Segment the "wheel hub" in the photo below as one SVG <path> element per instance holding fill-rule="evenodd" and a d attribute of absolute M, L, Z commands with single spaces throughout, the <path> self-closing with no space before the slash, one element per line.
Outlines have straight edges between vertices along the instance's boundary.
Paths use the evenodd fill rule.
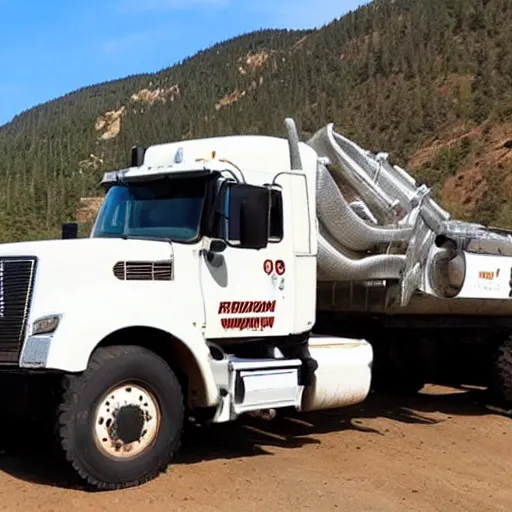
<path fill-rule="evenodd" d="M 144 413 L 140 407 L 135 405 L 128 405 L 120 407 L 114 414 L 115 419 L 110 432 L 112 437 L 125 444 L 133 443 L 141 438 L 145 421 Z"/>
<path fill-rule="evenodd" d="M 157 402 L 151 393 L 139 386 L 129 384 L 117 387 L 104 396 L 96 410 L 94 428 L 95 439 L 97 446 L 110 457 L 119 458 L 133 457 L 141 454 L 153 443 L 157 436 L 160 423 L 160 410 Z"/>

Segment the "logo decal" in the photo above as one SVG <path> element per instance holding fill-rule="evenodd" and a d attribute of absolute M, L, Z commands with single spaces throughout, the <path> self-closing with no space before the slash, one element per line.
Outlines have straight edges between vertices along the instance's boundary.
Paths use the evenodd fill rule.
<path fill-rule="evenodd" d="M 500 274 L 500 270 L 499 268 L 494 271 L 478 271 L 478 278 L 476 286 L 477 289 L 484 290 L 488 292 L 495 292 L 497 293 L 501 291 L 501 281 L 499 278 Z"/>
<path fill-rule="evenodd" d="M 284 274 L 286 270 L 285 264 L 283 260 L 277 260 L 276 263 L 276 273 L 280 276 Z"/>
<path fill-rule="evenodd" d="M 221 321 L 222 327 L 226 330 L 239 330 L 241 331 L 246 330 L 259 331 L 263 330 L 267 328 L 273 328 L 274 322 L 274 317 L 237 317 L 233 318 L 222 318 Z"/>
<path fill-rule="evenodd" d="M 240 301 L 220 302 L 218 312 L 219 315 L 226 314 L 238 314 L 275 312 L 276 302 L 275 300 L 271 301 Z"/>
<path fill-rule="evenodd" d="M 218 310 L 218 315 L 237 315 L 275 313 L 276 301 L 272 300 L 270 301 L 228 301 L 220 302 Z M 274 316 L 232 316 L 219 319 L 224 330 L 240 330 L 261 331 L 268 328 L 273 329 L 275 318 Z"/>
<path fill-rule="evenodd" d="M 272 274 L 273 270 L 273 264 L 272 260 L 268 259 L 264 262 L 263 266 L 264 272 L 268 275 Z"/>
<path fill-rule="evenodd" d="M 496 275 L 495 272 L 484 271 L 480 271 L 479 274 L 479 279 L 493 281 Z"/>

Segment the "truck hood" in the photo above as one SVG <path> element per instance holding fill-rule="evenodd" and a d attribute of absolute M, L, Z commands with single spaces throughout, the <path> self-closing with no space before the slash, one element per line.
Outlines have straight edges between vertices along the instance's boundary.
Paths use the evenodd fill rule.
<path fill-rule="evenodd" d="M 62 240 L 47 240 L 0 244 L 0 257 L 5 256 L 32 256 L 39 259 L 49 256 L 63 260 L 81 255 L 91 259 L 115 258 L 122 257 L 123 259 L 138 258 L 167 259 L 172 252 L 172 247 L 170 243 L 161 241 L 107 238 L 83 238 L 85 239 Z"/>
<path fill-rule="evenodd" d="M 72 240 L 54 240 L 0 244 L 0 260 L 3 266 L 9 265 L 9 260 L 32 257 L 36 258 L 30 318 L 54 314 L 61 314 L 72 308 L 89 309 L 99 302 L 100 295 L 104 304 L 119 305 L 125 300 L 139 300 L 148 284 L 148 279 L 155 281 L 152 264 L 163 262 L 166 272 L 170 268 L 172 277 L 174 261 L 174 251 L 171 243 L 158 241 L 89 238 Z M 135 271 L 139 273 L 139 280 L 126 280 L 126 264 L 135 265 Z M 169 276 L 167 279 L 154 282 L 152 288 L 170 287 Z M 140 274 L 145 272 L 144 278 L 140 279 Z"/>

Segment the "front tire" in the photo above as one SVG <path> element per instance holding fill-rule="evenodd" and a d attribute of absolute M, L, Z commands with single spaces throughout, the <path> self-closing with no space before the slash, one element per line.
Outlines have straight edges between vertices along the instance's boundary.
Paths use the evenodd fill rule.
<path fill-rule="evenodd" d="M 180 445 L 184 421 L 184 408 L 181 387 L 174 373 L 163 359 L 147 349 L 134 346 L 115 346 L 96 349 L 86 371 L 81 374 L 67 376 L 58 415 L 57 425 L 60 443 L 66 459 L 81 479 L 100 490 L 115 490 L 139 485 L 153 479 L 166 469 Z"/>

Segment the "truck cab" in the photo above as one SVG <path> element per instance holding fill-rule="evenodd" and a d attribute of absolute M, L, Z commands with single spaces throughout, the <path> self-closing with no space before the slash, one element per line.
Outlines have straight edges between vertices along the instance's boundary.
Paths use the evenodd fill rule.
<path fill-rule="evenodd" d="M 184 295 L 192 286 L 196 291 L 197 304 L 180 318 L 192 315 L 192 321 L 199 327 L 205 339 L 222 344 L 243 340 L 247 343 L 263 334 L 268 339 L 306 335 L 312 328 L 315 316 L 316 261 L 315 193 L 316 154 L 306 146 L 302 148 L 305 170 L 290 171 L 287 141 L 265 137 L 246 137 L 240 136 L 184 142 L 153 147 L 146 150 L 141 165 L 127 170 L 107 174 L 103 182 L 108 192 L 92 231 L 92 238 L 147 239 L 167 242 L 172 255 L 173 279 Z M 133 279 L 136 262 L 124 262 L 128 279 Z M 237 161 L 236 167 L 229 161 Z"/>

